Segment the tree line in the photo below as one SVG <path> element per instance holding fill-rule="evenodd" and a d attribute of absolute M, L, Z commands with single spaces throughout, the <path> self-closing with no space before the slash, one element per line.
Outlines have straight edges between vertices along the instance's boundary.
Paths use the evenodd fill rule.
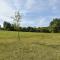
<path fill-rule="evenodd" d="M 57 18 L 53 19 L 50 23 L 48 27 L 41 27 L 35 28 L 37 27 L 19 27 L 19 29 L 18 30 L 24 32 L 38 32 L 49 33 L 53 32 L 54 33 L 59 33 L 60 31 L 60 18 Z M 3 28 L 0 27 L 0 29 L 10 31 L 17 31 L 17 28 L 15 25 L 16 24 L 12 24 L 8 22 L 4 21 L 3 26 Z"/>

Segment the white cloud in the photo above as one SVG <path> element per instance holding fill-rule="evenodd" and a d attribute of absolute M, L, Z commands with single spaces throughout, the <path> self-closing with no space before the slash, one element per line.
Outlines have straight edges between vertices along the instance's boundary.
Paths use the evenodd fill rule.
<path fill-rule="evenodd" d="M 60 4 L 59 2 L 60 2 L 59 0 L 48 0 L 49 2 L 49 7 L 51 7 L 53 13 L 58 13 L 60 9 L 58 8 Z"/>
<path fill-rule="evenodd" d="M 0 24 L 2 25 L 4 20 L 5 21 L 11 22 L 12 21 L 11 16 L 13 16 L 13 15 L 15 11 L 11 6 L 8 6 L 10 5 L 6 2 L 8 1 L 2 0 L 0 2 Z"/>
<path fill-rule="evenodd" d="M 52 16 L 52 14 L 48 14 L 48 12 L 50 13 L 51 12 L 54 14 L 54 13 L 59 13 L 60 10 L 59 5 L 60 6 L 60 3 L 59 3 L 60 1 L 59 0 L 46 0 L 44 1 L 44 0 L 0 0 L 0 19 L 1 19 L 0 22 L 2 20 L 11 22 L 12 20 L 10 19 L 11 16 L 13 16 L 14 13 L 15 11 L 15 10 L 20 10 L 21 13 L 23 13 L 24 16 L 25 16 L 25 18 L 23 16 L 22 19 L 24 22 L 22 23 L 22 25 L 26 25 L 27 24 L 27 25 L 33 25 L 34 24 L 35 25 L 35 24 L 39 26 L 43 26 L 43 25 L 46 26 L 49 22 L 46 20 L 48 17 L 47 18 L 45 16 L 43 16 L 44 13 L 42 13 L 46 11 L 48 15 Z M 28 18 L 27 13 L 29 13 L 34 16 L 34 14 L 33 13 L 37 13 L 36 17 L 32 17 L 31 16 Z M 39 17 L 39 15 L 38 14 L 42 15 L 42 17 Z M 34 21 L 33 18 L 37 18 Z M 30 20 L 30 18 L 32 19 Z M 27 21 L 29 19 L 29 21 Z M 26 18 L 26 20 L 25 19 Z M 21 9 L 21 10 L 20 9 Z M 48 11 L 48 12 L 47 12 Z M 41 14 L 40 13 L 41 13 Z M 57 15 L 58 15 L 58 14 Z M 38 16 L 38 17 L 37 16 Z M 38 18 L 39 17 L 39 18 Z M 50 17 L 51 18 L 51 17 Z M 28 18 L 28 19 L 27 18 Z M 23 19 L 24 19 L 24 20 Z M 33 21 L 32 20 L 33 20 Z M 46 23 L 45 22 L 46 22 Z"/>
<path fill-rule="evenodd" d="M 43 27 L 48 26 L 48 22 L 49 24 L 48 20 L 51 21 L 48 19 L 47 21 L 47 17 L 40 17 L 36 19 L 35 24 L 35 25 L 40 27 L 41 26 L 45 26 Z"/>
<path fill-rule="evenodd" d="M 6 2 L 3 0 L 1 0 L 0 3 L 0 15 L 2 16 L 3 15 L 4 16 L 11 15 L 14 10 L 13 9 L 13 8 L 8 5 L 7 2 Z"/>
<path fill-rule="evenodd" d="M 35 0 L 26 0 L 26 6 L 25 4 L 26 9 L 31 10 L 33 7 L 34 9 L 34 6 L 36 2 Z"/>

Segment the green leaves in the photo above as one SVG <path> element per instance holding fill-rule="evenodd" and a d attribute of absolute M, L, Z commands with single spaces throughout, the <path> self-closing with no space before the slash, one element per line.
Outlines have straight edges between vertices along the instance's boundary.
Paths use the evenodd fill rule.
<path fill-rule="evenodd" d="M 54 19 L 53 19 L 52 23 L 51 21 L 49 28 L 50 26 L 50 31 L 53 32 L 60 32 L 60 19 L 56 18 Z"/>

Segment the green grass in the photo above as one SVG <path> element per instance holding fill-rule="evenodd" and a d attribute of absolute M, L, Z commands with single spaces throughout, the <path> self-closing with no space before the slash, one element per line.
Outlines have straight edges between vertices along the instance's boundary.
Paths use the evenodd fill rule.
<path fill-rule="evenodd" d="M 39 33 L 25 32 L 20 32 L 20 40 L 19 42 L 18 38 L 17 34 L 18 36 L 17 32 L 4 31 L 0 31 L 0 60 L 60 60 L 60 33 Z"/>

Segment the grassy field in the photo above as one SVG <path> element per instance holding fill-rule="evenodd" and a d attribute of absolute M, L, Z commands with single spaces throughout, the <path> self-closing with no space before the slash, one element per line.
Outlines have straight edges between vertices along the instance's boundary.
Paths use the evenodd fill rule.
<path fill-rule="evenodd" d="M 60 33 L 38 33 L 24 32 L 20 32 L 20 40 L 18 40 L 17 32 L 12 32 L 6 31 L 8 32 L 4 31 L 0 31 L 0 60 L 60 60 Z"/>

